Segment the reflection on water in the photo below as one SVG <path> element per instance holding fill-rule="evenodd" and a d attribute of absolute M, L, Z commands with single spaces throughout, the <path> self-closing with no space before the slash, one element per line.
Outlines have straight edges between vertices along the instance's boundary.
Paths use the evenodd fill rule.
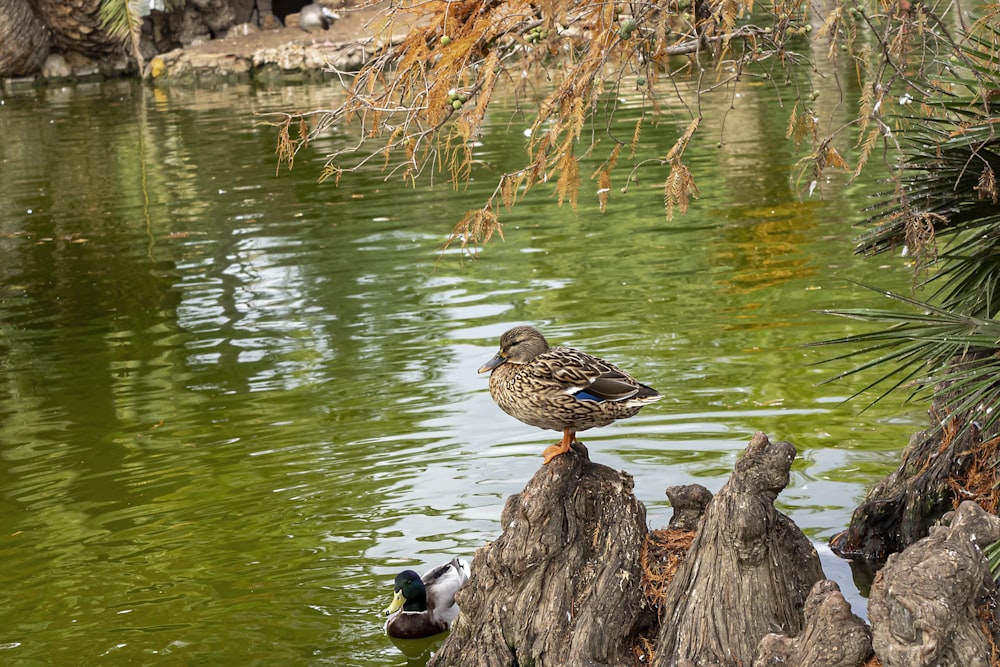
<path fill-rule="evenodd" d="M 275 171 L 273 131 L 257 124 L 259 111 L 328 107 L 333 90 L 299 86 L 263 91 L 246 88 L 162 93 L 118 83 L 76 89 L 32 92 L 1 100 L 0 174 L 0 521 L 0 661 L 21 664 L 81 663 L 318 664 L 372 666 L 414 664 L 382 635 L 382 610 L 398 569 L 424 569 L 452 553 L 469 557 L 496 534 L 504 498 L 520 489 L 541 463 L 541 450 L 559 436 L 522 425 L 496 409 L 477 370 L 512 323 L 534 323 L 555 343 L 577 345 L 634 370 L 665 394 L 663 400 L 629 421 L 582 434 L 594 459 L 631 472 L 654 527 L 670 517 L 664 487 L 694 481 L 718 489 L 754 430 L 794 442 L 800 453 L 780 506 L 819 543 L 843 527 L 863 489 L 887 471 L 921 416 L 891 400 L 859 415 L 863 403 L 841 404 L 854 386 L 816 384 L 843 367 L 812 365 L 828 352 L 802 349 L 803 343 L 846 334 L 852 325 L 816 313 L 872 301 L 845 278 L 902 289 L 909 277 L 852 258 L 848 214 L 864 205 L 864 185 L 826 184 L 826 201 L 796 201 L 786 175 L 795 157 L 783 140 L 784 126 L 752 88 L 725 120 L 739 138 L 718 149 L 709 130 L 688 151 L 702 196 L 687 216 L 667 222 L 656 184 L 613 197 L 607 215 L 585 201 L 575 215 L 538 190 L 504 218 L 506 241 L 496 241 L 474 262 L 439 249 L 452 224 L 491 187 L 492 174 L 479 172 L 468 190 L 400 188 L 376 172 L 346 178 L 339 189 L 316 183 L 323 156 L 302 154 L 294 171 Z M 480 149 L 485 164 L 515 163 L 522 130 L 499 112 Z M 644 151 L 671 145 L 686 121 L 667 122 L 644 135 Z M 343 128 L 323 142 L 347 141 Z"/>

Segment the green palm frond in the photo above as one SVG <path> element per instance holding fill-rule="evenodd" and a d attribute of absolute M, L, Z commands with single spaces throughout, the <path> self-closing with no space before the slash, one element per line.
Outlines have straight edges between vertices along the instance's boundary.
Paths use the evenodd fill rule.
<path fill-rule="evenodd" d="M 879 387 L 881 391 L 875 402 L 898 390 L 909 391 L 908 400 L 930 397 L 947 414 L 961 414 L 965 427 L 973 423 L 983 429 L 996 426 L 1000 405 L 1000 277 L 1000 131 L 1000 9 L 956 42 L 948 41 L 949 53 L 940 53 L 922 73 L 928 80 L 907 88 L 917 98 L 921 91 L 933 91 L 898 108 L 909 116 L 895 118 L 903 152 L 892 191 L 881 195 L 881 202 L 869 209 L 868 228 L 857 241 L 856 252 L 873 255 L 904 248 L 914 260 L 915 286 L 927 291 L 922 300 L 876 289 L 901 307 L 894 309 L 831 310 L 826 312 L 879 324 L 881 329 L 820 343 L 850 346 L 850 350 L 834 359 L 857 361 L 857 365 L 829 380 L 836 380 L 864 372 L 876 375 L 857 395 Z"/>
<path fill-rule="evenodd" d="M 886 324 L 884 328 L 864 333 L 821 342 L 815 345 L 848 345 L 853 349 L 828 361 L 862 357 L 868 360 L 827 380 L 829 382 L 874 369 L 882 371 L 875 380 L 857 392 L 855 396 L 880 386 L 884 388 L 874 403 L 903 387 L 910 391 L 909 399 L 947 394 L 951 398 L 947 403 L 950 411 L 969 415 L 983 431 L 997 424 L 998 411 L 992 408 L 1000 405 L 1000 321 L 967 315 L 906 296 L 882 290 L 874 290 L 906 306 L 909 310 L 867 309 L 830 310 L 825 313 L 861 320 Z"/>
<path fill-rule="evenodd" d="M 995 582 L 1000 586 L 1000 542 L 994 542 L 986 547 L 984 550 L 984 554 L 987 559 L 987 564 Z"/>
<path fill-rule="evenodd" d="M 990 120 L 982 118 L 979 127 L 962 130 L 961 141 L 944 135 L 955 131 L 955 125 L 924 122 L 923 127 L 935 130 L 908 134 L 906 140 L 909 148 L 908 161 L 902 167 L 902 192 L 873 211 L 872 221 L 877 225 L 859 239 L 858 250 L 867 254 L 877 254 L 912 243 L 913 226 L 925 223 L 933 225 L 933 239 L 948 241 L 964 232 L 983 227 L 995 227 L 1000 220 L 1000 208 L 997 204 L 997 185 L 1000 181 L 1000 136 L 979 137 Z"/>
<path fill-rule="evenodd" d="M 140 41 L 142 22 L 142 3 L 138 0 L 104 0 L 100 8 L 99 16 L 103 27 L 111 36 L 127 39 L 129 51 L 137 63 L 141 72 L 144 66 L 144 61 L 140 49 Z"/>
<path fill-rule="evenodd" d="M 995 255 L 998 234 L 989 232 L 1000 227 L 1000 139 L 997 133 L 996 103 L 1000 100 L 1000 23 L 987 17 L 958 43 L 952 45 L 952 52 L 935 60 L 933 71 L 924 73 L 934 81 L 933 94 L 900 109 L 921 109 L 919 114 L 899 118 L 906 154 L 898 169 L 899 175 L 895 191 L 873 210 L 867 224 L 874 226 L 859 239 L 857 250 L 866 254 L 877 254 L 906 246 L 925 265 L 947 259 L 936 254 L 939 245 L 950 251 L 952 257 L 974 262 Z M 963 235 L 976 230 L 986 230 L 985 236 L 962 239 Z M 961 252 L 954 252 L 953 243 L 962 243 Z M 946 286 L 940 289 L 946 292 L 954 291 Z"/>

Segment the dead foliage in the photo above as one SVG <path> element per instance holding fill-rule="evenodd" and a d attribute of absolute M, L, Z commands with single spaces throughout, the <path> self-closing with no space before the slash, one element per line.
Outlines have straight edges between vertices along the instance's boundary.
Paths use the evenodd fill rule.
<path fill-rule="evenodd" d="M 501 208 L 509 209 L 540 183 L 549 186 L 557 203 L 576 207 L 584 195 L 594 196 L 604 212 L 617 179 L 627 189 L 639 169 L 659 173 L 667 216 L 684 211 L 698 194 L 695 176 L 683 157 L 703 119 L 697 97 L 716 90 L 729 91 L 741 79 L 793 81 L 792 67 L 809 71 L 812 51 L 801 41 L 812 29 L 814 8 L 803 0 L 785 0 L 760 7 L 751 0 L 667 1 L 660 3 L 580 3 L 569 0 L 405 0 L 392 4 L 372 28 L 371 46 L 377 54 L 357 73 L 337 72 L 348 97 L 338 108 L 271 115 L 278 130 L 278 161 L 291 167 L 298 152 L 333 127 L 347 128 L 358 140 L 329 154 L 321 178 L 339 183 L 346 174 L 375 167 L 411 186 L 440 174 L 456 188 L 468 182 L 478 164 L 477 149 L 485 119 L 499 109 L 514 119 L 529 119 L 524 165 L 499 175 L 496 191 L 486 204 L 470 211 L 458 222 L 449 242 L 460 241 L 463 248 L 485 243 L 499 228 Z M 796 84 L 789 132 L 798 143 L 807 138 L 816 146 L 815 172 L 827 165 L 847 166 L 837 149 L 820 143 L 815 98 Z M 634 162 L 643 126 L 658 122 L 665 98 L 671 97 L 670 113 L 688 125 L 667 153 Z M 821 29 L 832 59 L 842 57 L 839 44 L 854 49 L 860 18 L 834 7 Z M 622 91 L 638 96 L 642 111 L 638 119 L 618 120 Z M 598 168 L 581 166 L 605 141 L 611 144 Z M 622 145 L 630 148 L 628 159 L 619 159 Z M 593 170 L 589 183 L 581 176 Z"/>
<path fill-rule="evenodd" d="M 732 95 L 737 82 L 759 82 L 779 90 L 781 113 L 788 114 L 787 139 L 808 151 L 792 175 L 808 196 L 825 181 L 830 167 L 853 179 L 881 146 L 885 167 L 894 172 L 889 152 L 901 153 L 894 124 L 922 78 L 930 80 L 942 35 L 932 11 L 907 0 L 825 5 L 796 0 L 756 3 L 752 0 L 666 0 L 662 2 L 582 3 L 571 0 L 402 0 L 392 3 L 374 26 L 366 48 L 376 54 L 358 73 L 338 72 L 347 100 L 334 109 L 270 114 L 278 129 L 278 161 L 291 167 L 298 152 L 335 126 L 358 139 L 330 153 L 320 179 L 339 183 L 346 174 L 374 167 L 412 187 L 419 181 L 445 180 L 457 188 L 467 184 L 482 164 L 477 152 L 487 117 L 500 115 L 528 125 L 523 164 L 476 179 L 496 178 L 497 190 L 482 206 L 478 203 L 458 221 L 447 241 L 468 250 L 486 243 L 499 229 L 501 215 L 539 185 L 547 186 L 556 202 L 574 207 L 592 197 L 604 213 L 616 186 L 624 194 L 642 171 L 645 180 L 661 183 L 666 217 L 685 212 L 698 193 L 697 176 L 683 156 L 702 122 L 701 97 L 716 93 Z M 666 154 L 637 156 L 643 129 L 667 116 L 687 129 Z M 983 171 L 977 189 L 983 199 L 999 200 L 996 175 Z M 821 99 L 812 81 L 837 71 L 834 100 Z M 838 126 L 830 123 L 829 109 L 847 103 L 858 106 L 854 118 Z M 637 119 L 627 118 L 619 108 L 626 92 L 640 109 Z M 853 64 L 853 82 L 840 81 L 841 62 Z M 629 146 L 628 156 L 619 160 L 621 146 Z"/>
<path fill-rule="evenodd" d="M 990 645 L 990 663 L 991 667 L 1000 667 L 1000 649 L 994 639 L 997 635 L 996 600 L 985 600 L 977 606 L 976 613 L 980 628 Z"/>
<path fill-rule="evenodd" d="M 961 478 L 952 475 L 945 481 L 952 493 L 954 508 L 957 509 L 959 504 L 966 500 L 972 500 L 988 512 L 995 513 L 1000 505 L 1000 476 L 997 469 L 998 455 L 998 447 L 1000 447 L 1000 436 L 975 443 L 965 451 L 956 453 L 955 457 L 968 458 L 969 463 Z M 947 441 L 955 437 L 955 427 L 946 428 L 943 435 L 943 447 L 948 448 Z"/>
<path fill-rule="evenodd" d="M 655 646 L 656 642 L 655 634 L 650 636 L 645 635 L 641 635 L 632 648 L 634 665 L 639 666 L 652 664 L 655 658 L 656 654 Z"/>
<path fill-rule="evenodd" d="M 696 532 L 670 529 L 655 529 L 647 534 L 640 557 L 643 574 L 641 583 L 645 603 L 655 610 L 658 617 L 662 615 L 662 606 L 668 586 L 674 577 L 694 539 Z M 656 644 L 658 628 L 654 627 L 645 634 L 640 636 L 632 650 L 636 665 L 648 665 L 653 663 L 656 655 Z"/>
<path fill-rule="evenodd" d="M 696 532 L 667 529 L 656 529 L 648 533 L 641 556 L 641 564 L 643 572 L 642 586 L 646 602 L 659 613 L 669 584 L 675 575 L 695 537 Z"/>

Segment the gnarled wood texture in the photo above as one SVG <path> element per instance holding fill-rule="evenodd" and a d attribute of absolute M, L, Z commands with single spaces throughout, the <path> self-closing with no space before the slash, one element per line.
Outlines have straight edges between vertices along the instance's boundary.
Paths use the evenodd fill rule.
<path fill-rule="evenodd" d="M 668 588 L 654 666 L 659 667 L 723 665 L 733 667 L 752 664 L 760 640 L 768 633 L 798 634 L 802 627 L 802 609 L 811 586 L 824 576 L 816 550 L 791 520 L 776 510 L 773 501 L 789 481 L 789 470 L 796 451 L 789 442 L 771 443 L 763 433 L 756 433 L 727 483 L 713 498 L 698 529 L 698 534 L 675 578 Z"/>
<path fill-rule="evenodd" d="M 996 614 L 996 587 L 987 567 L 981 547 L 1000 539 L 1000 518 L 983 510 L 976 503 L 964 502 L 951 518 L 950 524 L 933 527 L 928 535 L 899 554 L 892 555 L 877 576 L 871 590 L 869 609 L 874 649 L 884 667 L 989 667 L 992 663 L 991 646 L 999 642 Z"/>
<path fill-rule="evenodd" d="M 956 500 L 977 500 L 993 511 L 997 510 L 998 480 L 996 462 L 1000 445 L 1000 427 L 995 425 L 985 432 L 978 427 L 991 407 L 984 402 L 967 411 L 956 411 L 951 407 L 962 403 L 958 393 L 942 389 L 933 402 L 930 412 L 932 427 L 913 435 L 903 452 L 898 469 L 875 485 L 852 515 L 849 528 L 831 539 L 831 548 L 840 556 L 878 568 L 883 564 L 890 554 L 899 552 L 928 534 L 928 530 L 947 512 L 955 508 Z M 983 352 L 954 360 L 967 368 Z"/>
<path fill-rule="evenodd" d="M 456 597 L 461 610 L 449 637 L 427 667 L 495 667 L 511 665 L 541 667 L 637 664 L 633 650 L 640 633 L 656 621 L 642 597 L 640 555 L 647 532 L 645 510 L 632 493 L 632 476 L 590 461 L 585 448 L 577 444 L 537 472 L 521 493 L 510 496 L 501 517 L 503 532 L 497 540 L 478 550 L 472 565 L 472 578 Z"/>
<path fill-rule="evenodd" d="M 120 54 L 124 53 L 125 43 L 123 37 L 112 37 L 101 23 L 100 12 L 101 0 L 32 0 L 41 18 L 50 32 L 54 47 L 63 52 L 75 52 L 93 56 Z"/>
<path fill-rule="evenodd" d="M 39 70 L 47 57 L 50 47 L 50 39 L 44 24 L 34 12 L 28 0 L 4 0 L 0 5 L 0 77 L 32 75 Z"/>
<path fill-rule="evenodd" d="M 860 667 L 872 654 L 871 633 L 866 623 L 852 612 L 850 604 L 846 601 L 836 583 L 825 578 L 814 585 L 806 601 L 803 613 L 806 625 L 799 635 L 793 638 L 778 634 L 767 634 L 759 644 L 757 656 L 753 663 L 754 667 L 780 666 L 785 667 Z"/>
<path fill-rule="evenodd" d="M 648 534 L 644 508 L 633 495 L 631 476 L 591 462 L 581 444 L 540 469 L 522 492 L 509 498 L 503 512 L 501 537 L 477 551 L 469 583 L 455 596 L 462 610 L 451 634 L 427 667 L 634 667 L 651 662 L 654 667 L 860 667 L 874 650 L 884 667 L 990 667 L 992 646 L 1000 642 L 995 613 L 996 590 L 979 547 L 1000 538 L 1000 519 L 971 503 L 964 503 L 948 525 L 933 528 L 929 536 L 890 558 L 873 586 L 869 608 L 872 630 L 854 614 L 834 583 L 824 579 L 818 556 L 807 538 L 773 504 L 788 481 L 795 448 L 788 442 L 771 443 L 762 432 L 753 437 L 725 486 L 714 496 L 697 486 L 671 488 L 679 525 L 690 526 L 704 507 L 697 533 L 673 581 L 651 599 L 643 599 L 643 546 Z M 664 610 L 658 619 L 652 608 Z"/>
<path fill-rule="evenodd" d="M 904 450 L 899 468 L 872 487 L 863 502 L 854 510 L 849 527 L 831 540 L 831 547 L 839 555 L 846 558 L 863 560 L 875 567 L 881 566 L 890 554 L 898 552 L 926 535 L 929 528 L 947 511 L 953 507 L 953 496 L 948 484 L 949 479 L 962 477 L 972 458 L 958 454 L 972 445 L 973 432 L 968 431 L 960 437 L 943 439 L 943 433 L 933 430 L 915 433 Z"/>
<path fill-rule="evenodd" d="M 674 511 L 668 525 L 668 529 L 690 531 L 696 529 L 713 497 L 711 492 L 705 487 L 699 484 L 675 486 L 666 488 L 666 494 Z"/>

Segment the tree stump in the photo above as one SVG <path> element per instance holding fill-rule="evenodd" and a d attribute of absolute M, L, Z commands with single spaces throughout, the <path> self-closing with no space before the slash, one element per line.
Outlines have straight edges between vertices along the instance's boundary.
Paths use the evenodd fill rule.
<path fill-rule="evenodd" d="M 877 576 L 872 587 L 869 605 L 874 650 L 885 667 L 989 667 L 993 658 L 990 648 L 999 642 L 995 612 L 997 591 L 980 548 L 1000 539 L 1000 518 L 967 501 L 952 515 L 950 524 L 933 527 L 928 537 L 920 540 L 901 553 L 892 555 Z"/>
<path fill-rule="evenodd" d="M 569 666 L 626 665 L 636 664 L 635 648 L 641 633 L 655 623 L 655 616 L 642 599 L 640 555 L 647 532 L 645 507 L 634 497 L 632 476 L 590 461 L 585 447 L 575 444 L 572 450 L 539 469 L 522 492 L 509 497 L 501 517 L 503 532 L 497 540 L 479 549 L 473 559 L 471 579 L 455 598 L 461 610 L 451 633 L 427 667 Z"/>
<path fill-rule="evenodd" d="M 774 509 L 773 501 L 787 484 L 796 449 L 788 442 L 771 443 L 763 433 L 756 433 L 727 483 L 713 498 L 698 529 L 698 534 L 672 583 L 668 586 L 654 667 L 726 665 L 734 667 L 751 664 L 761 639 L 768 633 L 798 634 L 802 627 L 802 609 L 812 584 L 824 577 L 819 559 L 812 545 L 790 519 Z"/>
<path fill-rule="evenodd" d="M 832 550 L 840 556 L 876 569 L 882 565 L 890 554 L 899 552 L 928 534 L 928 530 L 947 512 L 955 508 L 956 500 L 980 499 L 984 506 L 993 510 L 997 508 L 998 479 L 996 462 L 1000 445 L 997 426 L 985 433 L 977 427 L 987 406 L 980 404 L 970 411 L 956 412 L 949 407 L 961 402 L 953 393 L 942 393 L 933 402 L 930 412 L 932 424 L 944 424 L 914 434 L 904 450 L 898 469 L 874 486 L 853 513 L 848 529 L 833 537 L 830 543 Z"/>
<path fill-rule="evenodd" d="M 805 627 L 797 637 L 791 638 L 777 634 L 766 635 L 759 644 L 757 657 L 753 663 L 754 667 L 766 667 L 772 665 L 784 667 L 860 667 L 872 654 L 871 633 L 866 623 L 852 612 L 850 605 L 844 598 L 835 582 L 825 578 L 814 585 L 805 603 L 804 611 Z"/>
<path fill-rule="evenodd" d="M 672 530 L 695 531 L 713 497 L 712 493 L 702 485 L 696 484 L 668 487 L 665 492 L 674 510 L 667 527 Z"/>
<path fill-rule="evenodd" d="M 950 477 L 962 475 L 970 459 L 955 454 L 969 445 L 968 436 L 942 442 L 942 434 L 931 431 L 924 431 L 914 435 L 905 449 L 898 469 L 877 483 L 853 513 L 849 527 L 831 540 L 831 547 L 840 557 L 862 560 L 873 567 L 880 567 L 890 554 L 899 552 L 926 535 L 929 528 L 946 512 L 953 508 L 952 494 L 946 482 Z"/>
<path fill-rule="evenodd" d="M 632 494 L 632 476 L 591 462 L 582 444 L 538 470 L 522 492 L 509 498 L 501 516 L 502 536 L 477 551 L 470 580 L 456 597 L 461 610 L 449 636 L 427 667 L 634 667 L 651 662 L 654 667 L 858 667 L 875 652 L 884 667 L 991 667 L 991 647 L 1000 644 L 996 606 L 996 589 L 979 546 L 1000 540 L 1000 519 L 970 502 L 963 503 L 947 525 L 933 528 L 929 536 L 889 559 L 873 586 L 869 606 L 872 629 L 853 613 L 834 582 L 824 579 L 819 559 L 809 540 L 773 504 L 779 492 L 787 485 L 795 448 L 788 442 L 771 443 L 763 433 L 756 433 L 725 486 L 714 496 L 697 484 L 668 490 L 676 511 L 670 530 L 651 533 L 682 533 L 696 521 L 699 529 L 672 581 L 651 591 L 643 582 L 643 565 L 650 553 L 644 506 Z"/>

